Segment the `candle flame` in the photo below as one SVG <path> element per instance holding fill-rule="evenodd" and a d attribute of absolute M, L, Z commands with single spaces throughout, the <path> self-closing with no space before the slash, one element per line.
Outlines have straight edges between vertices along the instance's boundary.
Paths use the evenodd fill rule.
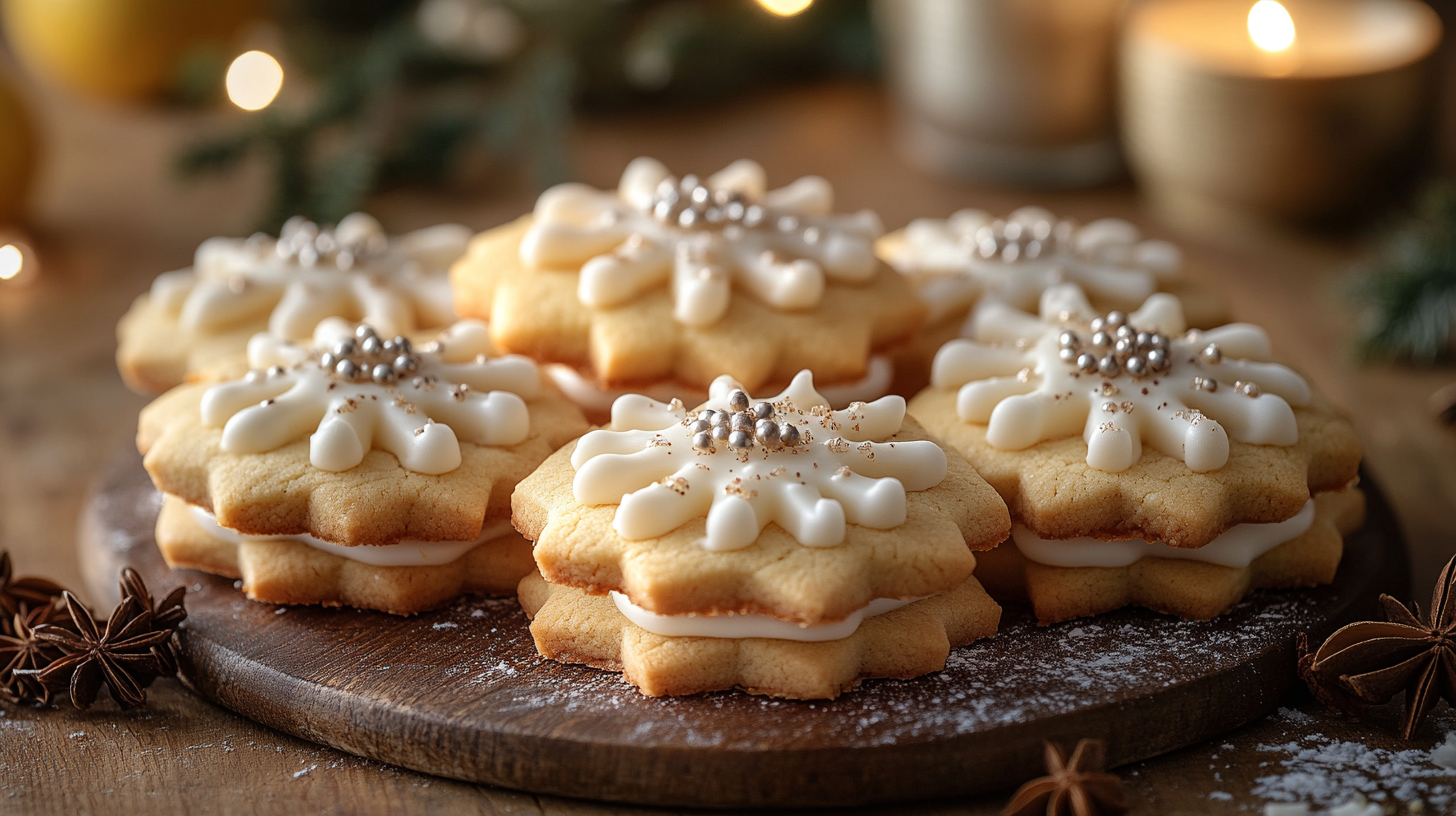
<path fill-rule="evenodd" d="M 249 111 L 261 110 L 272 103 L 280 91 L 284 77 L 283 69 L 276 59 L 267 53 L 259 51 L 249 51 L 236 58 L 231 64 L 226 75 L 226 88 L 229 99 L 240 108 Z"/>
<path fill-rule="evenodd" d="M 774 15 L 785 17 L 795 16 L 809 8 L 814 0 L 757 0 L 760 6 Z"/>
<path fill-rule="evenodd" d="M 1284 6 L 1276 0 L 1259 0 L 1250 9 L 1247 20 L 1248 33 L 1255 45 L 1262 50 L 1269 52 L 1282 52 L 1289 48 L 1295 40 L 1295 26 L 1291 16 Z"/>

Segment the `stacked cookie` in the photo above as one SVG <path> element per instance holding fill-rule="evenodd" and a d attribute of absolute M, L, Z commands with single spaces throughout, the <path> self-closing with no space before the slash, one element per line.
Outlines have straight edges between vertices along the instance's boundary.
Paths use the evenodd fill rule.
<path fill-rule="evenodd" d="M 485 326 L 460 322 L 426 345 L 415 347 L 406 336 L 384 339 L 367 326 L 330 318 L 322 323 L 313 344 L 297 345 L 268 334 L 255 337 L 247 353 L 251 369 L 239 379 L 180 385 L 142 411 L 138 440 L 146 468 L 164 498 L 156 541 L 169 564 L 242 579 L 248 597 L 272 603 L 346 605 L 404 614 L 430 609 L 466 592 L 507 593 L 531 567 L 530 546 L 510 527 L 509 497 L 514 486 L 556 448 L 587 430 L 579 411 L 544 384 L 534 363 L 518 356 L 488 357 Z"/>
<path fill-rule="evenodd" d="M 569 183 L 544 192 L 531 215 L 476 237 L 452 272 L 459 314 L 489 321 L 496 346 L 540 361 L 561 389 L 596 419 L 604 421 L 616 397 L 628 392 L 698 404 L 715 377 L 725 373 L 751 389 L 782 388 L 801 368 L 813 371 L 822 391 L 837 406 L 884 395 L 893 376 L 887 353 L 916 334 L 926 310 L 903 279 L 876 258 L 872 245 L 882 230 L 875 214 L 834 215 L 832 188 L 823 178 L 809 177 L 770 191 L 761 166 L 742 160 L 707 178 L 673 176 L 661 163 L 643 157 L 628 165 L 615 192 Z"/>
<path fill-rule="evenodd" d="M 1003 310 L 978 324 L 978 340 L 952 340 L 935 357 L 932 385 L 912 401 L 911 413 L 968 459 L 1008 503 L 1015 525 L 1012 539 L 989 556 L 982 577 L 998 596 L 1028 595 L 1043 624 L 1135 604 L 1186 618 L 1214 618 L 1254 588 L 1308 586 L 1332 581 L 1343 551 L 1342 534 L 1359 525 L 1364 507 L 1355 483 L 1361 448 L 1347 420 L 1293 371 L 1272 361 L 1267 335 L 1254 325 L 1233 324 L 1206 331 L 1187 331 L 1179 300 L 1170 294 L 1153 294 L 1137 311 L 1097 313 L 1076 285 L 1058 285 L 1043 293 L 1039 318 Z"/>
<path fill-rule="evenodd" d="M 519 590 L 538 649 L 545 656 L 619 671 L 647 695 L 684 694 L 736 687 L 785 698 L 831 698 L 868 677 L 910 677 L 943 668 L 949 649 L 994 634 L 1000 612 L 973 576 L 975 551 L 995 546 L 1010 529 L 1005 507 L 990 487 L 958 456 L 948 453 L 905 415 L 905 401 L 896 395 L 834 411 L 803 371 L 783 393 L 756 400 L 728 376 L 713 382 L 709 400 L 696 411 L 630 394 L 614 403 L 611 424 L 556 453 L 518 487 L 513 500 L 515 524 L 534 544 L 540 574 L 526 577 Z"/>

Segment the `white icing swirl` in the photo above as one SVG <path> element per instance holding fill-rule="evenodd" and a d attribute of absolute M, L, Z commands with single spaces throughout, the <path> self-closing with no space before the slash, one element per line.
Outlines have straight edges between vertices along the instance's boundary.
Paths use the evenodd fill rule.
<path fill-rule="evenodd" d="M 809 642 L 819 642 L 843 639 L 855 633 L 864 619 L 888 613 L 922 599 L 877 599 L 840 621 L 809 625 L 780 620 L 766 615 L 733 615 L 711 616 L 686 615 L 670 616 L 653 613 L 634 604 L 622 593 L 611 591 L 611 596 L 619 611 L 640 629 L 665 637 L 698 637 L 731 639 L 760 638 Z"/>
<path fill-rule="evenodd" d="M 1080 226 L 1039 207 L 1021 207 L 1002 220 L 980 210 L 960 210 L 946 219 L 916 219 L 905 228 L 901 240 L 888 245 L 885 260 L 902 273 L 934 275 L 919 289 L 922 298 L 930 308 L 932 324 L 981 293 L 983 300 L 1008 304 L 1022 310 L 1034 309 L 1044 289 L 1062 283 L 1075 283 L 1095 297 L 1118 303 L 1139 303 L 1157 290 L 1158 279 L 1177 275 L 1182 264 L 1181 250 L 1167 241 L 1141 240 L 1138 229 L 1126 220 L 1105 217 Z M 962 336 L 969 336 L 977 316 L 973 314 Z"/>
<path fill-rule="evenodd" d="M 676 398 L 687 404 L 698 404 L 707 399 L 707 391 L 672 381 L 662 382 L 642 390 L 622 389 L 604 389 L 576 368 L 561 364 L 548 364 L 542 367 L 561 392 L 584 410 L 598 415 L 608 413 L 617 398 L 633 393 L 642 394 L 660 402 L 668 402 Z M 894 375 L 893 361 L 886 355 L 874 355 L 869 359 L 864 377 L 853 382 L 817 388 L 831 407 L 843 408 L 854 402 L 869 402 L 884 396 L 888 391 Z"/>
<path fill-rule="evenodd" d="M 598 190 L 581 184 L 563 184 L 544 192 L 535 207 L 533 224 L 520 247 L 522 261 L 530 267 L 580 269 L 578 293 L 581 303 L 594 308 L 611 308 L 631 301 L 642 293 L 670 284 L 676 320 L 690 326 L 709 326 L 726 314 L 734 285 L 779 310 L 803 310 L 815 307 L 823 296 L 827 278 L 845 282 L 868 282 L 878 266 L 872 244 L 883 230 L 877 217 L 867 210 L 851 216 L 832 215 L 832 188 L 822 177 L 803 177 L 787 187 L 767 192 L 764 170 L 754 161 L 737 161 L 701 183 L 691 175 L 678 180 L 658 161 L 640 157 L 628 165 L 615 192 Z"/>
<path fill-rule="evenodd" d="M 1312 397 L 1307 383 L 1289 368 L 1270 362 L 1269 340 L 1263 330 L 1250 324 L 1232 324 L 1202 332 L 1186 332 L 1180 301 L 1170 294 L 1155 294 L 1123 321 L 1138 334 L 1161 334 L 1166 366 L 1137 376 L 1115 362 L 1110 373 L 1084 368 L 1068 357 L 1062 335 L 1070 333 L 1084 349 L 1091 349 L 1094 315 L 1083 292 L 1073 284 L 1050 287 L 1042 296 L 1040 319 L 1000 305 L 979 325 L 977 340 L 953 340 L 940 349 L 933 363 L 932 384 L 940 388 L 958 388 L 957 411 L 962 421 L 987 425 L 986 441 L 995 449 L 1016 450 L 1081 432 L 1088 445 L 1087 464 L 1102 471 L 1121 472 L 1139 460 L 1143 441 L 1167 455 L 1180 459 L 1194 472 L 1216 471 L 1228 461 L 1230 438 L 1252 444 L 1288 446 L 1296 443 L 1299 433 L 1291 405 L 1306 405 Z M 1094 356 L 1113 353 L 1104 345 Z"/>
<path fill-rule="evenodd" d="M 480 536 L 471 541 L 433 541 L 403 540 L 395 544 L 376 546 L 347 546 L 325 541 L 308 534 L 277 536 L 262 536 L 246 535 L 220 525 L 213 514 L 198 506 L 189 504 L 188 508 L 197 524 L 212 537 L 235 545 L 250 541 L 286 540 L 299 542 L 318 550 L 358 562 L 375 566 L 432 566 L 452 563 L 477 546 L 512 533 L 514 529 L 508 519 L 483 525 Z"/>
<path fill-rule="evenodd" d="M 638 395 L 623 396 L 614 403 L 610 430 L 591 431 L 578 442 L 571 461 L 576 470 L 573 487 L 576 500 L 583 505 L 619 504 L 612 526 L 624 539 L 637 540 L 662 536 L 694 518 L 706 517 L 706 536 L 700 543 L 709 550 L 735 550 L 754 544 L 763 526 L 775 522 L 806 547 L 833 547 L 844 541 L 847 523 L 888 530 L 906 520 L 906 492 L 928 489 L 939 483 L 948 471 L 944 452 L 932 441 L 879 442 L 899 431 L 906 411 L 904 399 L 894 395 L 834 412 L 812 386 L 812 375 L 804 370 L 784 392 L 770 399 L 774 421 L 795 428 L 798 444 L 770 449 L 764 446 L 695 448 L 695 425 L 703 411 L 687 412 L 680 403 L 666 405 Z M 728 411 L 730 396 L 742 390 L 726 375 L 713 382 L 705 409 Z"/>
<path fill-rule="evenodd" d="M 198 248 L 192 269 L 166 273 L 156 278 L 151 291 L 152 302 L 176 316 L 182 329 L 196 333 L 214 332 L 266 314 L 269 332 L 287 340 L 306 341 L 321 321 L 330 316 L 363 321 L 388 336 L 448 325 L 455 319 L 447 268 L 464 252 L 471 233 L 461 225 L 441 225 L 393 238 L 387 237 L 376 220 L 364 213 L 353 213 L 332 229 L 292 218 L 277 240 L 260 233 L 246 239 L 210 238 Z"/>
<path fill-rule="evenodd" d="M 1315 503 L 1311 498 L 1294 517 L 1278 523 L 1247 523 L 1236 525 L 1200 548 L 1175 548 L 1162 543 L 1138 539 L 1103 541 L 1088 537 L 1059 540 L 1044 539 L 1019 524 L 1013 527 L 1012 536 L 1018 550 L 1029 560 L 1055 567 L 1125 567 L 1145 558 L 1194 560 L 1234 568 L 1244 568 L 1268 551 L 1305 533 L 1314 521 Z"/>
<path fill-rule="evenodd" d="M 541 378 L 534 362 L 522 356 L 485 357 L 489 344 L 486 326 L 478 321 L 461 321 L 441 334 L 438 340 L 417 351 L 404 347 L 408 365 L 384 351 L 386 376 L 367 379 L 340 372 L 346 361 L 332 362 L 341 344 L 355 344 L 355 333 L 342 320 L 329 319 L 319 325 L 313 348 L 300 347 L 268 334 L 255 335 L 249 344 L 249 362 L 254 368 L 245 378 L 215 385 L 206 391 L 200 404 L 203 426 L 223 428 L 221 448 L 229 453 L 260 453 L 276 449 L 313 431 L 310 441 L 310 462 L 322 470 L 343 471 L 358 465 L 372 446 L 393 453 L 406 469 L 429 475 L 453 471 L 462 462 L 459 440 L 490 446 L 513 446 L 528 437 L 531 419 L 524 399 L 538 395 Z M 350 352 L 362 361 L 361 370 L 382 356 L 364 357 L 361 352 Z"/>

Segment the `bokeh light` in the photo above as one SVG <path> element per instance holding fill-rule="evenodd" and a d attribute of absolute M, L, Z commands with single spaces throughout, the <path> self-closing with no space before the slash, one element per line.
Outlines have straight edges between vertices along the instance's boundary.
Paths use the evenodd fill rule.
<path fill-rule="evenodd" d="M 757 0 L 760 6 L 771 13 L 779 16 L 788 17 L 802 13 L 812 5 L 813 0 Z"/>
<path fill-rule="evenodd" d="M 1248 34 L 1257 47 L 1265 51 L 1278 52 L 1288 49 L 1295 40 L 1295 27 L 1292 18 L 1283 5 L 1275 0 L 1259 0 L 1250 10 L 1247 20 Z"/>
<path fill-rule="evenodd" d="M 273 102 L 282 87 L 284 76 L 283 69 L 276 59 L 267 53 L 254 50 L 240 55 L 231 64 L 226 75 L 226 88 L 229 99 L 236 105 L 244 110 L 255 111 L 265 108 Z"/>

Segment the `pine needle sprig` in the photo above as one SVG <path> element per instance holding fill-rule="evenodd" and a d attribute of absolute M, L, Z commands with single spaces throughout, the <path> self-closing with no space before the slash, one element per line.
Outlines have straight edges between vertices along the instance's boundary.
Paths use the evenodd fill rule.
<path fill-rule="evenodd" d="M 1426 192 L 1415 214 L 1393 231 L 1374 260 L 1359 271 L 1350 294 L 1361 305 L 1366 328 L 1360 341 L 1360 350 L 1368 358 L 1403 359 L 1426 365 L 1450 357 L 1453 352 L 1453 325 L 1456 321 L 1456 189 L 1441 184 Z"/>

